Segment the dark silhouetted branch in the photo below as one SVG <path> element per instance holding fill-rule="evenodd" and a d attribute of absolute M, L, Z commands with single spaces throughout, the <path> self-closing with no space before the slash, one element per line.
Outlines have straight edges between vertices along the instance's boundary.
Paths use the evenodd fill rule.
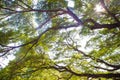
<path fill-rule="evenodd" d="M 65 70 L 65 71 L 69 72 L 74 75 L 82 77 L 88 77 L 97 78 L 101 77 L 106 78 L 114 78 L 112 77 L 118 78 L 116 77 L 120 78 L 120 73 L 115 73 L 101 74 L 94 74 L 90 73 L 92 74 L 86 73 L 78 73 L 71 70 L 65 67 L 59 66 L 53 66 L 53 68 L 59 71 L 61 69 Z"/>

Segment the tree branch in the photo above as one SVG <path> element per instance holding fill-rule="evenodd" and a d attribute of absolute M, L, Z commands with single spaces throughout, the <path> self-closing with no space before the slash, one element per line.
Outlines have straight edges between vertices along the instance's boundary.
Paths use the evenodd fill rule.
<path fill-rule="evenodd" d="M 96 29 L 103 29 L 101 28 L 113 29 L 119 27 L 120 27 L 120 23 L 115 23 L 111 24 L 95 24 L 95 25 L 90 27 L 91 30 Z"/>
<path fill-rule="evenodd" d="M 19 0 L 18 1 L 22 3 L 29 8 L 32 9 L 32 7 L 24 2 L 25 1 Z"/>
<path fill-rule="evenodd" d="M 11 11 L 12 12 L 7 13 L 10 14 L 22 13 L 29 12 L 42 12 L 40 13 L 45 12 L 66 12 L 66 11 L 62 9 L 58 9 L 48 10 L 36 9 L 31 9 L 21 10 L 19 11 L 11 9 L 7 7 L 1 7 L 0 9 L 3 9 Z"/>
<path fill-rule="evenodd" d="M 49 18 L 44 22 L 37 27 L 36 30 L 40 29 L 41 28 L 48 22 L 52 19 L 50 18 L 53 18 L 60 15 L 65 14 L 67 13 L 65 12 L 61 12 L 63 13 L 58 13 Z"/>
<path fill-rule="evenodd" d="M 98 66 L 95 66 L 91 65 L 94 67 L 98 69 L 99 69 L 110 71 L 114 71 L 119 69 L 113 68 L 114 69 L 109 69 Z"/>
<path fill-rule="evenodd" d="M 89 58 L 93 60 L 97 60 L 95 61 L 105 64 L 107 66 L 114 68 L 114 70 L 116 70 L 120 69 L 120 65 L 118 64 L 119 65 L 114 65 L 106 62 L 106 61 L 99 59 L 96 58 L 92 56 L 86 54 L 82 51 L 72 46 L 72 48 L 76 51 L 80 53 L 84 56 Z M 71 46 L 71 45 L 70 44 L 70 46 Z"/>
<path fill-rule="evenodd" d="M 75 13 L 73 13 L 73 12 L 68 6 L 67 8 L 67 12 L 75 21 L 76 19 L 76 21 L 79 25 L 83 25 L 83 22 L 79 19 Z"/>
<path fill-rule="evenodd" d="M 107 78 L 114 78 L 112 77 L 118 78 L 116 77 L 120 78 L 120 73 L 116 73 L 115 75 L 115 73 L 101 74 L 94 74 L 90 73 L 92 74 L 86 73 L 78 73 L 71 70 L 65 67 L 61 66 L 53 66 L 53 68 L 59 71 L 59 69 L 64 69 L 64 70 L 69 72 L 74 75 L 82 77 L 89 77 L 96 78 L 100 77 Z"/>
<path fill-rule="evenodd" d="M 120 27 L 120 23 L 118 22 L 119 23 L 106 24 L 100 24 L 95 21 L 96 20 L 91 19 L 87 19 L 84 21 L 84 25 L 86 23 L 90 23 L 88 22 L 93 23 L 93 26 L 90 26 L 91 31 L 92 30 L 96 29 L 100 29 L 104 28 L 111 29 L 115 28 Z"/>
<path fill-rule="evenodd" d="M 104 2 L 104 0 L 100 0 L 100 2 L 102 6 L 107 12 L 110 16 L 114 18 L 115 21 L 119 23 L 120 22 L 115 15 L 111 13 L 107 7 Z"/>

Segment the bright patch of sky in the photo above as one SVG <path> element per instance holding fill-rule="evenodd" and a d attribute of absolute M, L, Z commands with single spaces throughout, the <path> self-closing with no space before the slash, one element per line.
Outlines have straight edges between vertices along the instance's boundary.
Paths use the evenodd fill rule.
<path fill-rule="evenodd" d="M 33 0 L 34 7 L 32 8 L 36 8 L 36 6 L 38 2 L 38 0 Z"/>
<path fill-rule="evenodd" d="M 0 67 L 4 68 L 7 64 L 8 66 L 8 64 L 11 60 L 15 59 L 15 56 L 12 54 L 11 54 L 6 57 L 8 58 L 4 58 L 0 57 Z"/>
<path fill-rule="evenodd" d="M 21 8 L 17 8 L 16 11 L 22 11 L 22 9 Z"/>
<path fill-rule="evenodd" d="M 94 9 L 96 12 L 104 12 L 105 10 L 102 6 L 101 4 L 97 4 Z"/>
<path fill-rule="evenodd" d="M 7 64 L 8 66 L 9 61 L 13 61 L 11 60 L 15 59 L 14 53 L 19 50 L 18 48 L 13 50 L 7 53 L 10 54 L 5 57 L 0 57 L 0 65 L 3 69 Z M 7 45 L 8 46 L 12 46 L 10 47 L 14 46 L 17 46 L 21 44 L 20 42 L 16 43 L 12 43 Z"/>
<path fill-rule="evenodd" d="M 32 19 L 32 22 L 35 29 L 36 27 L 37 29 L 38 25 L 36 21 L 36 16 L 34 15 Z"/>
<path fill-rule="evenodd" d="M 74 7 L 74 1 L 72 0 L 65 0 L 68 1 L 68 7 Z"/>

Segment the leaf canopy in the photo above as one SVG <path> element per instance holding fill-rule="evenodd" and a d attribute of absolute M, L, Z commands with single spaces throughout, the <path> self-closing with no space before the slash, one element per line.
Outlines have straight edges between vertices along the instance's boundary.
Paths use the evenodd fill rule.
<path fill-rule="evenodd" d="M 120 39 L 120 5 L 119 0 L 1 0 L 0 3 L 0 59 L 6 59 L 10 55 L 14 55 L 16 59 L 9 61 L 8 65 L 3 68 L 1 62 L 0 80 L 87 80 L 89 79 L 94 80 L 98 79 L 105 80 L 113 80 L 120 79 Z M 103 11 L 99 12 L 96 11 L 96 4 L 103 8 Z M 70 7 L 70 3 L 75 6 Z"/>

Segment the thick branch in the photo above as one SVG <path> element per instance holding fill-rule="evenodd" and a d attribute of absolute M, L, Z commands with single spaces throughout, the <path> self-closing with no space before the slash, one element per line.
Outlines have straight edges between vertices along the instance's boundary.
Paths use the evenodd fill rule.
<path fill-rule="evenodd" d="M 100 29 L 104 28 L 111 29 L 115 28 L 120 27 L 120 23 L 115 23 L 111 24 L 94 24 L 96 25 L 89 27 L 93 30 L 94 29 Z"/>
<path fill-rule="evenodd" d="M 83 25 L 83 22 L 78 18 L 76 14 L 74 14 L 72 10 L 68 7 L 67 8 L 67 12 L 75 21 L 76 19 L 76 21 L 79 25 Z"/>
<path fill-rule="evenodd" d="M 106 28 L 111 29 L 115 28 L 120 27 L 120 23 L 119 22 L 110 24 L 100 24 L 95 21 L 92 19 L 86 19 L 85 21 L 81 21 L 77 16 L 77 15 L 73 13 L 73 11 L 69 8 L 67 8 L 67 13 L 75 20 L 76 20 L 77 23 L 72 25 L 64 26 L 60 26 L 53 29 L 65 29 L 73 27 L 78 27 L 80 25 L 84 25 L 86 23 L 90 22 L 94 24 L 94 26 L 92 26 L 89 28 L 93 30 L 94 29 L 99 29 Z"/>
<path fill-rule="evenodd" d="M 100 24 L 95 21 L 96 20 L 91 19 L 87 19 L 84 21 L 84 25 L 86 23 L 93 23 L 93 26 L 90 27 L 91 30 L 95 29 L 99 29 L 106 28 L 111 29 L 115 28 L 120 27 L 120 23 L 116 23 L 108 24 Z"/>
<path fill-rule="evenodd" d="M 115 73 L 117 74 L 112 73 L 104 74 L 94 74 L 90 73 L 92 74 L 86 73 L 78 73 L 71 70 L 65 67 L 59 66 L 55 67 L 52 67 L 55 69 L 59 71 L 60 69 L 64 69 L 64 70 L 69 72 L 73 74 L 74 75 L 82 77 L 89 77 L 96 78 L 100 77 L 107 78 L 114 78 L 112 77 L 118 78 L 116 77 L 120 78 L 120 73 Z"/>

